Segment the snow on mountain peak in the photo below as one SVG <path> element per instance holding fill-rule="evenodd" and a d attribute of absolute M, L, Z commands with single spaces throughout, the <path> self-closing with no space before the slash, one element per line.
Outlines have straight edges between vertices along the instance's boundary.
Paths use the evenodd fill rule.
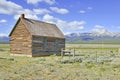
<path fill-rule="evenodd" d="M 104 30 L 100 30 L 92 32 L 93 33 L 97 35 L 95 36 L 114 36 L 116 34 L 107 30 L 102 29 Z"/>
<path fill-rule="evenodd" d="M 69 37 L 82 36 L 92 36 L 90 37 L 94 36 L 92 37 L 99 36 L 97 37 L 101 36 L 100 37 L 104 36 L 115 37 L 120 37 L 120 33 L 111 32 L 107 30 L 99 30 L 101 31 L 96 31 L 88 33 L 72 33 L 65 36 Z"/>
<path fill-rule="evenodd" d="M 6 37 L 8 35 L 5 34 L 1 34 L 0 32 L 0 37 Z"/>

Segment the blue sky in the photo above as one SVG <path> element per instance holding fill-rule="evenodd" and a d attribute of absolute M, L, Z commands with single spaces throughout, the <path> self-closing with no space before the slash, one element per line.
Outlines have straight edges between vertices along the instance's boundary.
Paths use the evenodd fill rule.
<path fill-rule="evenodd" d="M 30 18 L 35 19 L 42 21 L 43 21 L 56 24 L 61 30 L 62 31 L 66 34 L 74 32 L 94 32 L 94 31 L 98 32 L 105 31 L 116 32 L 120 32 L 120 0 L 1 0 L 0 5 L 0 36 L 7 35 L 8 35 L 14 26 L 20 15 L 20 14 L 24 13 L 26 18 Z"/>

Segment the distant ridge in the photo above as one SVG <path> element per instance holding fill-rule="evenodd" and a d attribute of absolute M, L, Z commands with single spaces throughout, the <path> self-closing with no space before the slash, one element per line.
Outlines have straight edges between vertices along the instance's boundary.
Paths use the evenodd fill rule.
<path fill-rule="evenodd" d="M 0 43 L 9 43 L 9 37 L 7 36 L 0 36 Z"/>
<path fill-rule="evenodd" d="M 114 44 L 120 43 L 120 33 L 110 32 L 106 30 L 106 31 L 101 32 L 97 32 L 83 33 L 75 33 L 67 34 L 66 37 L 66 42 L 74 42 L 87 43 L 114 43 L 112 44 L 116 43 Z"/>
<path fill-rule="evenodd" d="M 75 43 L 103 43 L 108 44 L 106 43 L 111 44 L 120 44 L 120 33 L 110 32 L 106 30 L 107 31 L 99 32 L 93 32 L 79 33 L 72 33 L 65 35 L 66 39 L 66 42 Z M 7 36 L 0 36 L 0 43 L 9 43 L 9 37 Z"/>

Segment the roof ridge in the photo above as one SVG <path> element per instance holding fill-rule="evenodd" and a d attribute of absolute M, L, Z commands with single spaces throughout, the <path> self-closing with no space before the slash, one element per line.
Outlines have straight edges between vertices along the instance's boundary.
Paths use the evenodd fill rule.
<path fill-rule="evenodd" d="M 42 21 L 29 18 L 22 18 L 25 19 L 35 21 L 48 24 L 55 25 L 57 25 L 52 23 Z"/>
<path fill-rule="evenodd" d="M 21 20 L 22 22 L 26 28 L 27 28 L 31 35 L 36 35 L 43 36 L 47 37 L 45 36 L 50 37 L 61 38 L 65 38 L 64 34 L 63 34 L 59 28 L 54 24 L 49 23 L 37 20 L 26 18 L 19 18 L 13 29 L 11 33 L 14 31 L 15 27 L 17 27 L 17 25 Z M 11 37 L 11 34 L 10 35 Z"/>

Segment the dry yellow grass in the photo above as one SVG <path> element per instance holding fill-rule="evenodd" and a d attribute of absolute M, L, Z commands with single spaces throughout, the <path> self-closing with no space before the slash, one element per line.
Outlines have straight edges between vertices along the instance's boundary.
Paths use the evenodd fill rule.
<path fill-rule="evenodd" d="M 9 49 L 9 45 L 5 45 L 1 44 L 0 47 L 0 80 L 119 80 L 120 78 L 120 57 L 118 53 L 117 55 L 117 49 L 113 49 L 113 54 L 109 54 L 101 53 L 99 48 L 97 51 L 98 55 L 97 57 L 98 61 L 96 63 L 96 58 L 95 53 L 89 53 L 90 51 L 90 49 L 81 49 L 84 51 L 79 52 L 80 56 L 76 56 L 75 58 L 71 57 L 70 60 L 68 56 L 61 58 L 61 56 L 57 56 L 53 55 L 46 57 L 35 57 L 35 58 L 15 56 L 10 56 Z M 82 62 L 75 62 L 74 60 L 78 58 L 78 59 L 82 59 Z M 80 48 L 80 46 L 78 46 L 78 51 Z"/>

